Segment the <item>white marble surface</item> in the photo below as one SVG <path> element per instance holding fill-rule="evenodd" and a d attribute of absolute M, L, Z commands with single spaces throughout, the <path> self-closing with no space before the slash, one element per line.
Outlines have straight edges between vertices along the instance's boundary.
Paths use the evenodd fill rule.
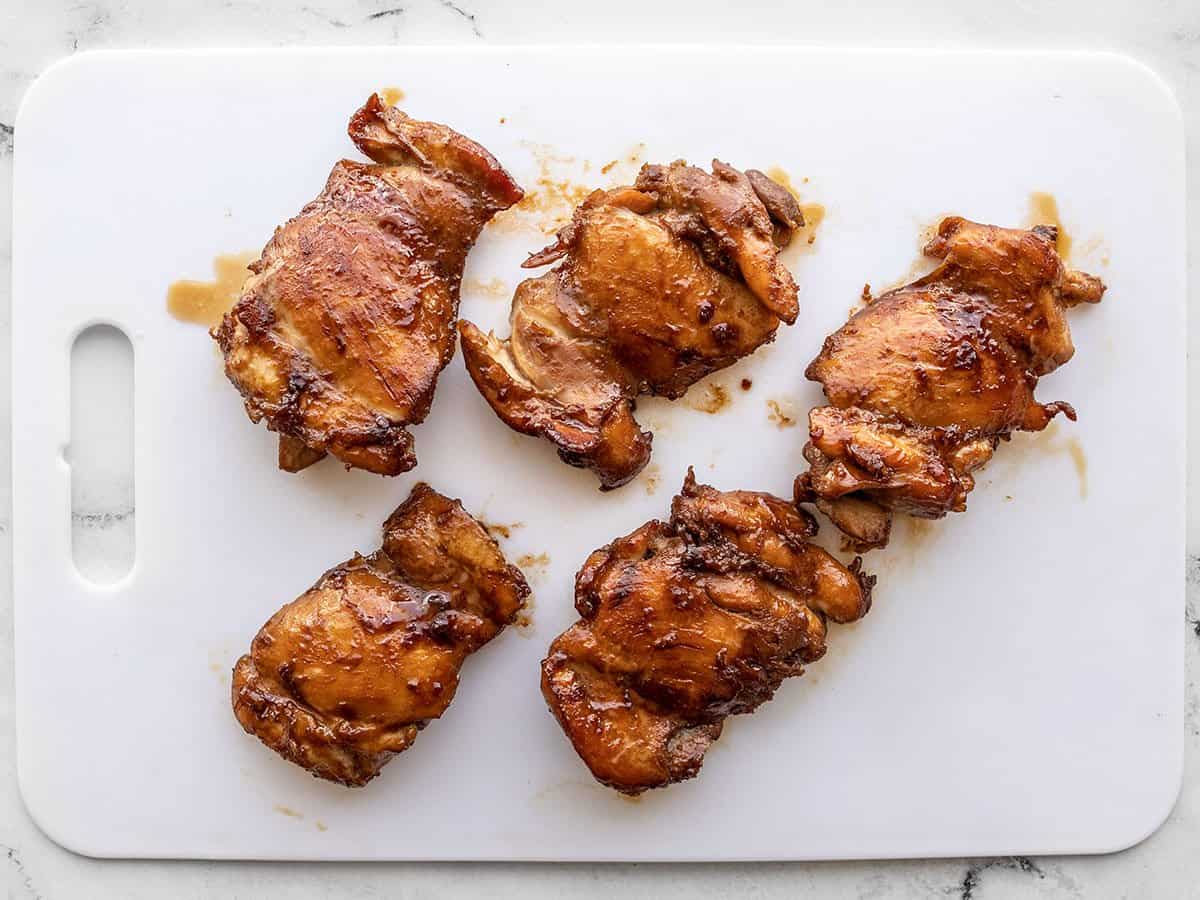
<path fill-rule="evenodd" d="M 900 5 L 886 2 L 672 2 L 618 0 L 576 8 L 565 2 L 459 0 L 315 0 L 303 5 L 271 0 L 0 0 L 0 346 L 8 353 L 11 244 L 12 128 L 21 95 L 40 71 L 63 55 L 94 48 L 385 44 L 478 41 L 509 43 L 552 41 L 778 41 L 855 46 L 1067 48 L 1119 50 L 1148 63 L 1170 82 L 1184 110 L 1189 143 L 1190 299 L 1200 295 L 1200 32 L 1200 5 L 1194 0 L 1039 1 L 911 0 Z M 24 811 L 15 782 L 12 696 L 9 486 L 0 483 L 0 566 L 4 573 L 0 611 L 0 886 L 9 897 L 376 896 L 431 897 L 486 894 L 501 897 L 551 895 L 692 897 L 828 895 L 865 898 L 952 897 L 1200 897 L 1200 687 L 1200 505 L 1189 485 L 1188 605 L 1179 622 L 1188 660 L 1186 780 L 1177 807 L 1161 830 L 1130 851 L 1105 857 L 701 866 L 481 865 L 336 865 L 104 862 L 85 859 L 58 848 L 38 831 Z M 8 421 L 9 365 L 0 366 L 0 417 Z M 1189 402 L 1191 444 L 1196 442 L 1200 391 Z M 0 467 L 10 468 L 8 431 L 0 439 Z M 81 735 L 81 757 L 89 740 L 103 740 L 103 735 Z M 803 115 L 803 90 L 797 92 L 795 114 Z M 114 704 L 114 728 L 120 728 L 120 702 Z M 1195 383 L 1195 351 L 1189 377 Z"/>

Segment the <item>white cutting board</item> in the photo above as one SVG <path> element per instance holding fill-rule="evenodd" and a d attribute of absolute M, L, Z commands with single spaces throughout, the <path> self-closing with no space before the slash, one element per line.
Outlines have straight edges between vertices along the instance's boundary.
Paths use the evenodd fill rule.
<path fill-rule="evenodd" d="M 1146 837 L 1169 813 L 1181 781 L 1185 331 L 1183 145 L 1180 112 L 1163 84 L 1145 68 L 1119 56 L 822 51 L 804 48 L 432 48 L 86 54 L 54 67 L 30 91 L 16 126 L 13 387 L 17 719 L 20 787 L 33 817 L 57 842 L 87 855 L 318 859 L 798 859 L 1114 851 Z M 347 118 L 374 88 L 401 86 L 409 112 L 447 123 L 485 144 L 529 190 L 538 188 L 539 157 L 556 177 L 596 186 L 631 175 L 638 142 L 646 159 L 786 168 L 805 197 L 829 210 L 811 250 L 788 253 L 801 287 L 801 319 L 770 347 L 716 377 L 733 402 L 714 416 L 680 403 L 643 402 L 639 417 L 657 433 L 651 470 L 624 490 L 601 495 L 591 474 L 560 465 L 548 444 L 514 435 L 482 403 L 456 357 L 443 375 L 429 421 L 416 430 L 417 470 L 391 481 L 324 462 L 296 477 L 275 470 L 275 437 L 247 420 L 203 330 L 167 317 L 163 294 L 173 279 L 209 277 L 214 254 L 261 247 L 274 228 L 318 193 L 334 160 L 356 154 L 344 133 Z M 630 802 L 594 784 L 543 705 L 537 666 L 551 638 L 572 621 L 572 575 L 590 550 L 666 511 L 688 464 L 715 486 L 789 492 L 806 434 L 769 421 L 768 399 L 801 420 L 819 395 L 801 372 L 868 282 L 880 289 L 907 276 L 922 229 L 948 211 L 999 224 L 1023 224 L 1030 191 L 1053 192 L 1076 246 L 1074 261 L 1110 285 L 1103 304 L 1072 313 L 1077 359 L 1041 382 L 1040 399 L 1072 401 L 1081 417 L 1045 436 L 1018 435 L 981 475 L 968 512 L 919 529 L 900 523 L 892 547 L 867 559 L 879 579 L 872 613 L 855 627 L 831 627 L 829 654 L 753 715 L 731 719 L 696 780 Z M 494 523 L 523 523 L 503 545 L 512 556 L 547 553 L 551 563 L 527 569 L 535 593 L 532 628 L 510 630 L 467 662 L 453 706 L 362 791 L 316 781 L 243 733 L 230 712 L 228 671 L 264 620 L 352 552 L 376 549 L 381 521 L 421 478 Z M 71 566 L 68 353 L 74 334 L 95 320 L 121 326 L 135 345 L 136 567 L 118 586 L 94 588 Z M 468 265 L 467 280 L 518 283 L 518 262 L 546 238 L 515 221 L 486 230 Z M 469 289 L 461 312 L 479 324 L 505 328 L 508 300 Z M 1084 450 L 1082 474 L 1068 451 L 1073 437 Z"/>

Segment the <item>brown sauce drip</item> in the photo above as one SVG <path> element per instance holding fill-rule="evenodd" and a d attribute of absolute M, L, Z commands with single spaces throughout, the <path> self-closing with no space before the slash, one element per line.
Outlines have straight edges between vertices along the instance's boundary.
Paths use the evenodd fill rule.
<path fill-rule="evenodd" d="M 613 184 L 633 183 L 644 161 L 645 151 L 645 143 L 639 142 L 631 147 L 628 153 L 612 160 L 600 167 L 600 172 L 605 175 L 609 175 L 616 170 L 609 180 Z"/>
<path fill-rule="evenodd" d="M 522 522 L 516 522 L 509 524 L 490 523 L 484 522 L 484 527 L 493 538 L 500 538 L 507 539 L 511 537 L 513 531 L 524 526 Z"/>
<path fill-rule="evenodd" d="M 1088 492 L 1088 464 L 1086 454 L 1078 438 L 1072 436 L 1066 440 L 1065 450 L 1071 457 L 1079 483 L 1080 499 L 1086 499 Z"/>
<path fill-rule="evenodd" d="M 532 187 L 513 209 L 519 214 L 524 214 L 525 224 L 531 224 L 545 233 L 553 233 L 569 221 L 575 209 L 593 190 L 590 186 L 576 182 L 572 177 L 577 173 L 578 165 L 576 157 L 560 154 L 552 146 L 528 142 L 521 142 L 534 157 L 537 168 Z M 501 213 L 496 219 L 506 218 L 505 213 Z"/>
<path fill-rule="evenodd" d="M 1073 241 L 1062 223 L 1056 199 L 1052 194 L 1045 192 L 1031 192 L 1029 199 L 1029 215 L 1028 220 L 1030 225 L 1053 225 L 1058 229 L 1056 247 L 1059 256 L 1065 261 L 1069 258 Z"/>
<path fill-rule="evenodd" d="M 769 399 L 767 405 L 770 411 L 768 418 L 772 422 L 780 429 L 792 427 L 796 424 L 794 412 L 791 408 L 791 404 L 785 401 L 782 405 L 780 401 Z M 788 408 L 786 412 L 784 408 L 785 403 Z"/>
<path fill-rule="evenodd" d="M 1036 446 L 1054 453 L 1061 453 L 1067 455 L 1071 461 L 1078 481 L 1079 496 L 1082 501 L 1088 497 L 1088 462 L 1085 450 L 1077 436 L 1069 435 L 1064 437 L 1058 423 L 1054 422 L 1042 431 Z"/>
<path fill-rule="evenodd" d="M 805 224 L 798 232 L 797 239 L 801 241 L 801 246 L 811 246 L 815 241 L 818 228 L 826 216 L 826 207 L 818 203 L 801 203 L 801 209 Z"/>
<path fill-rule="evenodd" d="M 181 321 L 214 327 L 237 301 L 244 283 L 251 273 L 246 266 L 259 258 L 259 251 L 218 255 L 212 264 L 217 280 L 209 282 L 189 280 L 176 281 L 167 288 L 167 309 L 172 316 Z"/>
<path fill-rule="evenodd" d="M 543 552 L 538 554 L 524 554 L 518 558 L 517 565 L 523 568 L 535 568 L 544 570 L 550 563 L 550 557 Z"/>
<path fill-rule="evenodd" d="M 690 400 L 689 405 L 692 409 L 712 415 L 719 412 L 730 404 L 730 397 L 725 387 L 719 384 L 707 384 L 700 395 Z"/>
<path fill-rule="evenodd" d="M 647 468 L 643 474 L 643 482 L 647 495 L 651 495 L 655 494 L 661 481 L 661 469 L 656 465 Z"/>
<path fill-rule="evenodd" d="M 507 298 L 511 292 L 505 282 L 497 277 L 485 281 L 481 279 L 465 279 L 462 285 L 462 292 L 471 295 L 479 295 L 491 298 Z"/>
<path fill-rule="evenodd" d="M 531 594 L 526 600 L 524 604 L 514 620 L 513 625 L 520 632 L 527 632 L 532 629 L 534 623 L 532 614 L 534 606 L 534 598 Z"/>
<path fill-rule="evenodd" d="M 1071 435 L 1059 440 L 1060 430 L 1058 423 L 1052 423 L 1043 433 L 1049 439 L 1045 445 L 1049 450 L 1059 453 L 1064 453 L 1071 459 L 1078 481 L 1080 499 L 1086 499 L 1088 492 L 1088 463 L 1085 451 L 1077 436 Z"/>
<path fill-rule="evenodd" d="M 406 98 L 406 92 L 399 87 L 391 86 L 381 88 L 378 92 L 379 96 L 387 106 L 392 107 L 396 106 Z"/>
<path fill-rule="evenodd" d="M 780 166 L 773 166 L 766 171 L 766 175 L 789 191 L 800 205 L 805 224 L 796 232 L 790 246 L 808 247 L 815 243 L 818 228 L 826 217 L 827 211 L 823 204 L 803 201 L 800 194 L 789 173 Z M 803 178 L 802 183 L 808 184 L 808 178 Z"/>

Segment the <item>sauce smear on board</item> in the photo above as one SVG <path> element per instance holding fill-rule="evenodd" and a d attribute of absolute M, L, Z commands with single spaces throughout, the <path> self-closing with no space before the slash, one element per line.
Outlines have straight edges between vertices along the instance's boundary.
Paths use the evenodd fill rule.
<path fill-rule="evenodd" d="M 379 96 L 387 106 L 392 107 L 397 105 L 405 99 L 406 95 L 402 89 L 392 86 L 381 88 L 378 92 Z"/>
<path fill-rule="evenodd" d="M 176 281 L 169 286 L 167 294 L 167 309 L 173 317 L 182 321 L 212 327 L 220 322 L 224 314 L 230 310 L 237 301 L 244 283 L 251 273 L 247 267 L 261 256 L 258 251 L 219 255 L 214 259 L 213 266 L 216 279 L 210 282 L 187 280 Z"/>
<path fill-rule="evenodd" d="M 1052 194 L 1044 192 L 1031 192 L 1029 200 L 1029 220 L 1031 225 L 1047 224 L 1055 226 L 1058 230 L 1057 234 L 1056 249 L 1059 255 L 1065 260 L 1069 257 L 1072 245 L 1072 240 L 1061 221 L 1056 199 Z"/>
<path fill-rule="evenodd" d="M 788 190 L 798 202 L 805 222 L 804 226 L 796 232 L 793 245 L 803 247 L 815 243 L 817 230 L 826 215 L 826 209 L 824 205 L 819 203 L 803 203 L 799 191 L 793 182 L 788 172 L 779 166 L 773 166 L 766 171 L 768 177 Z M 806 177 L 803 182 L 808 182 Z"/>

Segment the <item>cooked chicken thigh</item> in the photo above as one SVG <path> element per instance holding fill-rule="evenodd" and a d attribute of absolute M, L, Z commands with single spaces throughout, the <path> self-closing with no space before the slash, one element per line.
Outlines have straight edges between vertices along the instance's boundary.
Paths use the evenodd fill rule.
<path fill-rule="evenodd" d="M 542 694 L 577 751 L 598 781 L 632 795 L 697 775 L 708 746 L 719 737 L 727 715 L 750 712 L 771 697 L 784 678 L 796 675 L 825 652 L 826 619 L 850 623 L 867 613 L 874 578 L 861 574 L 858 559 L 848 568 L 808 540 L 817 530 L 812 518 L 786 501 L 767 494 L 743 491 L 723 492 L 697 484 L 690 470 L 680 495 L 673 501 L 670 522 L 652 521 L 592 554 L 577 575 L 575 604 L 581 619 L 553 642 L 542 668 Z"/>
<path fill-rule="evenodd" d="M 796 481 L 797 502 L 814 502 L 862 549 L 887 543 L 892 510 L 932 519 L 965 509 L 966 497 L 975 484 L 970 473 L 988 461 L 999 443 L 1016 431 L 1040 431 L 1060 412 L 1074 420 L 1074 410 L 1065 402 L 1038 403 L 1033 394 L 1039 378 L 1069 360 L 1074 352 L 1065 311 L 1080 303 L 1099 303 L 1106 287 L 1096 277 L 1068 269 L 1055 250 L 1056 230 L 1051 225 L 1020 230 L 981 225 L 953 216 L 944 220 L 925 252 L 943 261 L 930 275 L 874 299 L 825 341 L 822 351 L 806 371 L 807 378 L 821 382 L 831 405 L 811 410 L 806 458 L 812 467 Z"/>
<path fill-rule="evenodd" d="M 334 166 L 322 194 L 276 232 L 255 264 L 238 303 L 213 333 L 225 355 L 226 374 L 242 394 L 249 417 L 280 433 L 279 467 L 295 472 L 331 453 L 349 466 L 393 476 L 417 464 L 407 425 L 422 422 L 429 410 L 439 374 L 452 357 L 461 277 L 467 254 L 487 220 L 523 197 L 519 187 L 484 148 L 443 125 L 415 120 L 372 95 L 350 121 L 349 136 L 376 165 L 343 160 Z"/>
<path fill-rule="evenodd" d="M 635 398 L 644 392 L 678 399 L 697 380 L 746 356 L 773 338 L 780 321 L 791 323 L 797 316 L 796 285 L 777 254 L 804 220 L 790 193 L 758 171 L 742 172 L 715 160 L 712 174 L 683 163 L 643 166 L 634 186 L 591 193 L 551 246 L 526 260 L 527 269 L 560 261 L 552 271 L 518 285 L 511 310 L 511 337 L 502 341 L 466 321 L 460 322 L 465 363 L 478 388 L 502 420 L 519 432 L 549 438 L 567 464 L 595 469 L 604 490 L 629 482 L 648 462 L 652 437 L 634 419 Z"/>
<path fill-rule="evenodd" d="M 311 589 L 281 609 L 264 625 L 234 669 L 232 705 L 242 727 L 280 755 L 325 779 L 357 787 L 371 780 L 394 755 L 408 748 L 429 720 L 440 717 L 455 696 L 462 662 L 513 621 L 530 593 L 522 572 L 507 563 L 493 538 L 460 505 L 420 483 L 384 524 L 382 548 L 366 558 L 358 555 L 325 573 Z"/>

